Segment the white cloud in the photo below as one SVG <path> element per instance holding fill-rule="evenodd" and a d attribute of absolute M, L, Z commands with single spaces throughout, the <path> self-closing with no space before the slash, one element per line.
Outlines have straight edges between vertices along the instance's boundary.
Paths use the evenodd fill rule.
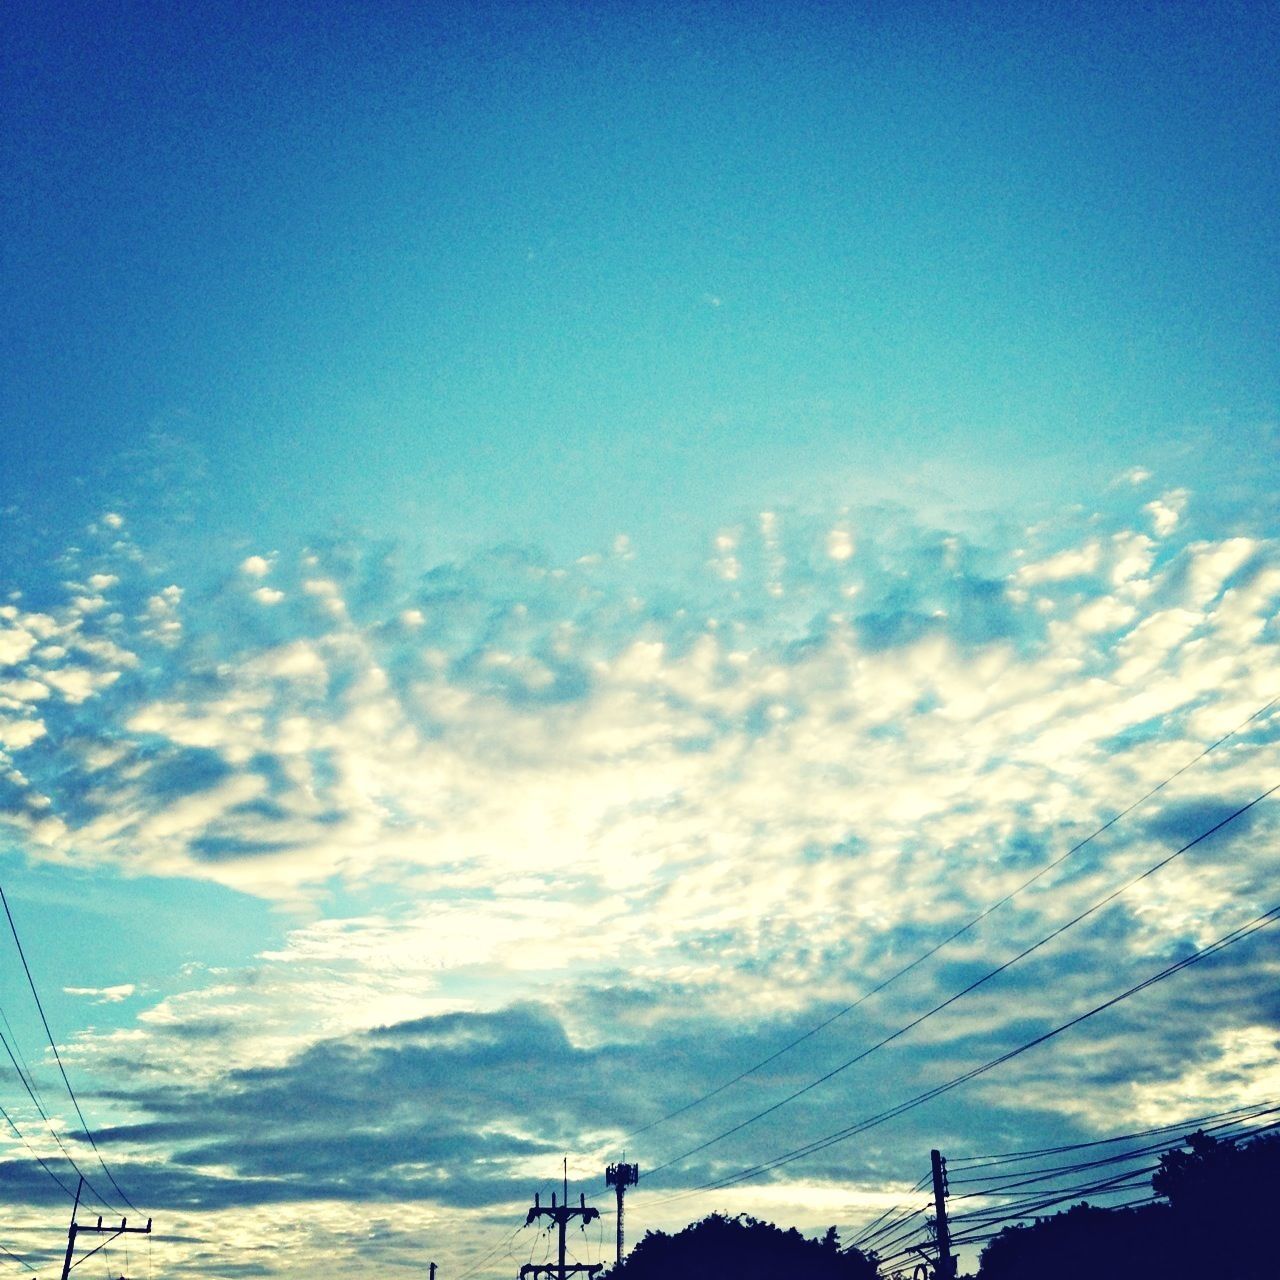
<path fill-rule="evenodd" d="M 0 682 L 0 699 L 8 703 L 11 709 L 20 704 L 38 702 L 48 697 L 50 692 L 48 685 L 36 680 L 22 678 Z"/>
<path fill-rule="evenodd" d="M 182 589 L 175 584 L 170 584 L 161 591 L 148 597 L 145 613 L 141 617 L 144 636 L 165 645 L 174 645 L 181 639 L 182 623 L 178 612 L 183 596 Z"/>
<path fill-rule="evenodd" d="M 1070 548 L 1042 561 L 1025 564 L 1019 568 L 1015 576 L 1018 583 L 1025 586 L 1061 581 L 1091 574 L 1096 571 L 1100 560 L 1101 546 L 1096 540 L 1091 540 L 1080 548 Z"/>
<path fill-rule="evenodd" d="M 1174 490 L 1147 504 L 1143 509 L 1151 518 L 1153 529 L 1157 537 L 1166 537 L 1176 529 L 1187 502 L 1188 495 L 1185 490 Z"/>
<path fill-rule="evenodd" d="M 9 626 L 0 628 L 0 664 L 9 665 L 16 665 L 24 660 L 36 646 L 37 641 L 35 636 L 21 627 Z"/>
<path fill-rule="evenodd" d="M 96 672 L 85 667 L 65 667 L 46 670 L 42 678 L 69 703 L 76 704 L 82 703 L 99 691 L 116 682 L 121 674 L 117 671 Z"/>
<path fill-rule="evenodd" d="M 846 529 L 837 527 L 829 531 L 826 538 L 826 552 L 830 559 L 841 562 L 849 560 L 854 555 L 855 545 L 851 533 Z"/>
<path fill-rule="evenodd" d="M 710 1043 L 725 1029 L 789 1024 L 816 1001 L 851 1001 L 916 945 L 1004 894 L 1273 696 L 1279 555 L 1267 537 L 1189 540 L 1184 521 L 1159 542 L 1141 531 L 1082 524 L 1073 542 L 1056 529 L 1021 568 L 955 534 L 882 528 L 841 510 L 809 523 L 771 513 L 719 536 L 702 590 L 645 594 L 620 554 L 574 571 L 507 563 L 444 567 L 423 585 L 389 591 L 315 552 L 289 608 L 243 622 L 246 584 L 233 576 L 221 600 L 166 587 L 130 622 L 57 618 L 42 631 L 15 610 L 2 623 L 31 637 L 6 683 L 23 711 L 38 701 L 52 741 L 23 759 L 20 837 L 28 856 L 215 881 L 293 913 L 245 972 L 193 971 L 125 1027 L 77 1037 L 78 1062 L 105 1075 L 124 1051 L 158 1077 L 217 1083 L 228 1068 L 286 1064 L 317 1041 L 429 1015 L 507 1005 L 515 992 L 561 1004 L 574 1044 L 617 1044 L 617 1025 L 579 1006 L 589 987 L 625 984 L 649 999 L 652 1028 L 697 1016 Z M 1131 895 L 1102 939 L 1081 937 L 1052 957 L 1060 980 L 967 1006 L 910 1042 L 957 1056 L 974 1030 L 998 1039 L 1014 1016 L 1032 1018 L 1113 972 L 1118 936 L 1129 961 L 1164 953 L 1174 939 L 1207 937 L 1239 906 L 1242 882 L 1273 869 L 1268 826 L 1219 865 L 1188 864 Z M 1004 953 L 1168 849 L 1149 822 L 1179 820 L 1175 804 L 1144 811 L 1079 862 L 1077 879 L 1054 878 L 953 953 L 965 965 Z M 1190 770 L 1168 797 L 1193 809 L 1248 791 L 1278 763 L 1272 721 L 1264 717 L 1241 742 Z M 96 707 L 63 705 L 124 668 L 125 652 L 139 663 Z M 181 609 L 198 644 L 166 646 L 162 629 Z M 916 987 L 866 1011 L 886 1021 L 922 997 Z M 1265 1075 L 1251 1048 L 1231 1070 Z M 761 1208 L 791 1190 L 761 1189 Z M 60 668 L 68 653 L 95 663 Z"/>
<path fill-rule="evenodd" d="M 136 985 L 130 983 L 99 988 L 79 987 L 63 987 L 64 994 L 86 997 L 93 999 L 95 1003 L 119 1003 L 134 995 L 137 989 Z"/>
<path fill-rule="evenodd" d="M 251 593 L 254 599 L 265 606 L 272 606 L 281 602 L 285 598 L 284 591 L 264 586 L 256 589 Z"/>
<path fill-rule="evenodd" d="M 44 736 L 47 731 L 45 724 L 39 718 L 24 718 L 16 719 L 0 715 L 0 746 L 9 751 L 17 751 L 25 749 Z"/>

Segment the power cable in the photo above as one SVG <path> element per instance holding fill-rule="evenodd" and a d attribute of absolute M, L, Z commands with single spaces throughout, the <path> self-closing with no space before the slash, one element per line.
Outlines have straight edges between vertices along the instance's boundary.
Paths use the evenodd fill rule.
<path fill-rule="evenodd" d="M 1036 1158 L 1089 1149 L 1100 1146 L 1165 1134 L 1229 1117 L 1236 1117 L 1240 1120 L 1253 1118 L 1280 1110 L 1280 1106 L 1271 1100 L 1206 1114 L 1130 1133 L 1076 1143 L 1012 1152 L 1004 1152 L 970 1156 L 947 1157 L 949 1169 L 963 1163 L 967 1174 L 978 1168 L 990 1167 Z M 948 1181 L 953 1185 L 983 1180 L 949 1176 Z"/>
<path fill-rule="evenodd" d="M 121 1232 L 117 1231 L 93 1249 L 84 1254 L 74 1262 L 71 1263 L 68 1270 L 74 1269 L 99 1252 L 105 1250 L 111 1242 L 118 1238 Z"/>
<path fill-rule="evenodd" d="M 0 1253 L 6 1256 L 13 1261 L 33 1272 L 36 1272 L 36 1268 L 22 1258 L 12 1252 L 4 1246 L 0 1244 Z"/>
<path fill-rule="evenodd" d="M 1160 1167 L 1160 1162 L 1117 1173 L 1106 1179 L 1036 1191 L 1000 1203 L 959 1212 L 950 1216 L 950 1222 L 979 1226 L 1020 1220 L 1038 1215 L 1045 1209 L 1082 1195 L 1104 1192 L 1109 1195 L 1151 1185 L 1150 1178 Z M 1128 1162 L 1156 1151 L 1164 1152 L 1175 1149 L 1162 1144 L 1112 1158 L 1116 1161 Z M 1229 1140 L 1234 1144 L 1276 1127 L 1269 1124 L 1233 1137 Z M 1047 1176 L 1055 1179 L 1063 1175 L 1052 1173 Z M 1001 1195 L 1001 1190 L 986 1194 Z"/>
<path fill-rule="evenodd" d="M 1000 1234 L 1005 1228 L 995 1229 L 984 1228 L 970 1232 L 955 1233 L 951 1234 L 951 1245 L 956 1246 L 982 1244 L 990 1241 Z M 1139 1207 L 1156 1202 L 1155 1198 L 1149 1195 L 1106 1207 L 1106 1212 L 1118 1212 L 1131 1208 Z M 906 1258 L 913 1250 L 905 1248 L 880 1259 L 881 1265 L 890 1265 L 897 1259 Z"/>
<path fill-rule="evenodd" d="M 1091 1188 L 1085 1187 L 1053 1200 L 1047 1200 L 1023 1213 L 1009 1215 L 1004 1218 L 991 1220 L 985 1223 L 974 1222 L 971 1227 L 952 1234 L 952 1244 L 975 1243 L 971 1232 L 990 1232 L 997 1235 L 999 1230 L 991 1231 L 993 1227 L 1000 1228 L 1005 1224 L 1024 1221 L 1028 1218 L 1040 1216 L 1043 1210 L 1090 1192 Z M 1158 1198 L 1149 1194 L 1116 1204 L 1092 1206 L 1109 1212 L 1113 1212 L 1158 1202 Z M 1117 1184 L 1111 1189 L 1118 1193 L 1125 1190 L 1134 1190 L 1146 1184 L 1138 1182 L 1128 1186 Z"/>
<path fill-rule="evenodd" d="M 0 1032 L 0 1040 L 21 1082 L 54 1141 L 69 1164 L 96 1198 L 105 1206 L 109 1206 L 109 1202 L 105 1199 L 80 1168 L 57 1132 L 31 1083 L 20 1067 L 8 1040 Z"/>
<path fill-rule="evenodd" d="M 851 1243 L 860 1247 L 874 1239 L 881 1234 L 913 1216 L 920 1211 L 919 1207 L 905 1206 L 900 1202 L 886 1210 L 854 1236 Z M 923 1189 L 918 1185 L 912 1189 L 913 1193 Z"/>
<path fill-rule="evenodd" d="M 66 1194 L 70 1198 L 75 1199 L 75 1194 L 58 1176 L 35 1150 L 27 1139 L 21 1132 L 12 1118 L 0 1105 L 0 1115 L 46 1173 Z"/>
<path fill-rule="evenodd" d="M 703 1151 L 796 1100 L 901 1037 L 1035 952 L 1097 912 L 1136 885 L 1155 874 L 1177 858 L 1219 831 L 1280 789 L 1278 783 L 1220 820 L 1202 833 L 1105 896 L 1051 932 L 906 1024 L 859 1053 L 776 1102 L 690 1149 L 652 1168 L 649 1172 L 650 1177 Z"/>
<path fill-rule="evenodd" d="M 1097 1160 L 1026 1171 L 1016 1174 L 999 1175 L 986 1180 L 987 1189 L 964 1192 L 951 1198 L 956 1201 L 1004 1194 L 1015 1189 L 1114 1164 L 1125 1163 L 1144 1156 L 1169 1150 L 1167 1140 L 1121 1152 Z M 1225 1140 L 1235 1143 L 1274 1130 L 1280 1122 L 1272 1122 L 1245 1130 L 1237 1134 L 1228 1134 Z M 1230 1123 L 1206 1128 L 1201 1132 L 1214 1133 L 1231 1127 Z M 958 1185 L 960 1180 L 949 1180 L 950 1185 Z M 966 1182 L 983 1181 L 975 1179 Z"/>
<path fill-rule="evenodd" d="M 27 1077 L 30 1081 L 33 1088 L 38 1095 L 39 1090 L 35 1080 L 35 1075 L 22 1050 L 19 1040 L 10 1023 L 4 1008 L 0 1005 L 0 1018 L 3 1022 L 4 1027 L 21 1063 Z"/>
<path fill-rule="evenodd" d="M 0 902 L 3 906 L 30 988 L 61 1075 L 85 1135 L 96 1156 L 108 1180 L 127 1206 L 136 1213 L 141 1213 L 120 1187 L 107 1167 L 85 1118 L 79 1102 L 69 1080 L 55 1040 L 53 1036 L 11 912 L 2 886 L 0 886 Z"/>
<path fill-rule="evenodd" d="M 720 1190 L 791 1163 L 895 1118 L 1000 1066 L 1156 984 L 1243 941 L 1280 920 L 1280 903 L 1265 912 L 1127 989 L 1061 1024 L 969 1070 L 896 1105 L 775 1158 L 739 1171 L 733 1175 L 677 1193 L 657 1203 L 662 1203 L 711 1190 Z"/>
<path fill-rule="evenodd" d="M 510 1243 L 528 1224 L 521 1224 L 514 1229 L 504 1240 L 486 1253 L 476 1262 L 457 1276 L 455 1280 L 465 1280 L 476 1273 L 493 1257 L 501 1251 L 509 1247 Z"/>
<path fill-rule="evenodd" d="M 904 1256 L 911 1252 L 919 1252 L 920 1244 L 936 1244 L 933 1231 L 933 1218 L 929 1219 L 893 1240 L 885 1242 L 882 1251 L 876 1251 L 877 1262 L 883 1266 L 887 1259 Z M 911 1241 L 917 1241 L 921 1243 L 912 1245 Z"/>
<path fill-rule="evenodd" d="M 951 1234 L 952 1244 L 978 1243 L 999 1233 L 987 1231 L 990 1227 L 1038 1216 L 1046 1209 L 1083 1195 L 1103 1193 L 1109 1196 L 1151 1185 L 1148 1178 L 1160 1167 L 1156 1164 L 1137 1169 L 1129 1169 L 1108 1178 L 1030 1193 L 999 1204 L 951 1214 L 949 1219 L 954 1229 Z M 1034 1171 L 1049 1179 L 1104 1164 L 1128 1162 L 1154 1152 L 1172 1150 L 1166 1143 L 1157 1143 L 1078 1166 Z M 1280 1122 L 1274 1121 L 1229 1136 L 1227 1140 L 1236 1144 L 1279 1127 Z M 902 1244 L 921 1228 L 913 1228 L 908 1232 L 880 1240 L 880 1252 Z M 1147 1196 L 1121 1205 L 1097 1206 L 1114 1209 L 1155 1202 L 1159 1198 Z M 1006 1188 L 988 1192 L 972 1192 L 952 1199 L 1003 1194 Z M 884 1253 L 881 1261 L 902 1255 L 905 1250 Z M 1236 1121 L 1228 1121 L 1211 1128 L 1224 1129 Z M 1187 1126 L 1185 1120 L 1182 1125 L 1162 1126 L 1165 1130 Z M 1044 1180 L 1038 1177 L 1025 1179 L 1027 1183 Z M 1249 1109 L 1237 1108 L 1232 1111 L 1238 1113 Z M 1266 1114 L 1254 1107 L 1255 1114 Z"/>
<path fill-rule="evenodd" d="M 808 1040 L 935 955 L 1082 849 L 1175 780 L 1216 749 L 1280 702 L 1277 695 L 1139 798 L 1001 898 L 984 909 L 962 926 L 856 999 L 758 1062 L 720 1085 L 626 1135 L 625 1142 L 678 1116 L 723 1092 Z"/>
<path fill-rule="evenodd" d="M 1053 1166 L 1043 1166 L 1011 1172 L 994 1174 L 976 1178 L 948 1179 L 949 1186 L 978 1184 L 998 1191 L 1027 1184 L 1055 1174 L 1065 1174 L 1103 1166 L 1157 1151 L 1168 1150 L 1168 1133 L 1164 1133 L 1162 1141 L 1126 1150 L 1096 1159 Z M 1273 1121 L 1228 1135 L 1228 1140 L 1233 1142 L 1272 1129 L 1277 1122 Z M 1241 1122 L 1236 1118 L 1215 1125 L 1199 1126 L 1198 1132 L 1215 1133 L 1230 1129 Z M 983 1189 L 956 1194 L 952 1199 L 965 1199 L 992 1193 Z M 1270 1108 L 1257 1114 L 1274 1113 L 1277 1108 Z M 1190 1125 L 1178 1125 L 1170 1129 L 1184 1130 Z"/>
<path fill-rule="evenodd" d="M 884 1224 L 870 1234 L 861 1236 L 851 1243 L 856 1247 L 864 1251 L 868 1248 L 873 1246 L 875 1242 L 895 1233 L 907 1222 L 927 1212 L 928 1204 L 909 1209 Z"/>
<path fill-rule="evenodd" d="M 897 1223 L 894 1230 L 885 1232 L 874 1244 L 870 1241 L 856 1247 L 864 1251 L 871 1249 L 878 1253 L 883 1249 L 890 1249 L 901 1242 L 910 1238 L 928 1224 L 927 1214 L 932 1205 L 927 1205 L 917 1209 Z M 907 1226 L 915 1217 L 923 1217 L 927 1220 L 919 1225 Z"/>
<path fill-rule="evenodd" d="M 904 1208 L 903 1203 L 900 1201 L 891 1205 L 869 1223 L 856 1233 L 851 1243 L 857 1244 L 877 1229 L 884 1220 Z M 921 1190 L 931 1179 L 931 1172 L 915 1184 L 907 1194 L 911 1195 Z"/>
<path fill-rule="evenodd" d="M 1042 1209 L 1078 1196 L 1105 1191 L 1135 1189 L 1140 1186 L 1150 1186 L 1150 1176 L 1160 1168 L 1158 1162 L 1137 1169 L 1125 1170 L 1104 1179 L 1095 1179 L 1062 1188 L 1046 1189 L 999 1204 L 971 1210 L 949 1216 L 949 1221 L 979 1224 L 1018 1219 L 1033 1216 Z"/>

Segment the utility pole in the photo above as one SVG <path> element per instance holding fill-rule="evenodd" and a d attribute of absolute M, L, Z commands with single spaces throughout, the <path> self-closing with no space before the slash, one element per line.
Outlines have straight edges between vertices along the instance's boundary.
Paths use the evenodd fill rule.
<path fill-rule="evenodd" d="M 935 1234 L 938 1256 L 935 1270 L 938 1280 L 956 1280 L 956 1261 L 952 1254 L 946 1207 L 947 1184 L 946 1163 L 940 1152 L 934 1148 L 931 1152 L 931 1162 L 935 1212 Z"/>
<path fill-rule="evenodd" d="M 550 1207 L 540 1205 L 539 1193 L 535 1193 L 534 1205 L 528 1212 L 525 1226 L 544 1216 L 551 1218 L 558 1228 L 558 1264 L 523 1264 L 519 1272 L 520 1280 L 526 1280 L 544 1275 L 550 1280 L 566 1280 L 570 1276 L 584 1274 L 590 1280 L 603 1268 L 603 1264 L 567 1264 L 566 1259 L 566 1226 L 572 1218 L 580 1217 L 583 1225 L 599 1217 L 599 1210 L 585 1205 L 585 1194 L 580 1194 L 580 1206 L 570 1206 L 568 1202 L 566 1161 L 562 1203 L 558 1204 L 553 1191 Z"/>
<path fill-rule="evenodd" d="M 617 1206 L 616 1229 L 617 1251 L 617 1262 L 622 1262 L 624 1243 L 624 1195 L 626 1187 L 638 1183 L 639 1165 L 624 1163 L 608 1165 L 605 1172 L 606 1186 L 613 1186 L 616 1191 Z"/>
<path fill-rule="evenodd" d="M 126 1218 L 122 1217 L 119 1226 L 111 1224 L 104 1225 L 102 1216 L 98 1216 L 96 1224 L 92 1225 L 77 1223 L 76 1218 L 84 1181 L 82 1176 L 77 1188 L 68 1234 L 68 1242 L 60 1280 L 67 1280 L 72 1264 L 72 1260 L 78 1235 L 83 1233 L 109 1236 L 104 1242 L 83 1256 L 86 1258 L 101 1250 L 114 1239 L 123 1234 L 150 1234 L 152 1230 L 152 1219 L 148 1218 L 146 1227 L 128 1227 Z"/>

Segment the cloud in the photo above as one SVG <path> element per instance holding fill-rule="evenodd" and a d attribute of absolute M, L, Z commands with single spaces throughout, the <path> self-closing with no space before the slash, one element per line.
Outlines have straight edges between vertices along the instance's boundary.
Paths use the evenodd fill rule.
<path fill-rule="evenodd" d="M 232 558 L 218 586 L 183 584 L 124 549 L 70 570 L 38 608 L 14 601 L 0 617 L 10 648 L 0 678 L 6 832 L 30 859 L 134 877 L 209 881 L 270 903 L 279 934 L 221 970 L 198 965 L 101 1007 L 65 1050 L 110 1116 L 100 1137 L 130 1182 L 173 1213 L 250 1214 L 265 1206 L 403 1206 L 469 1223 L 517 1203 L 568 1148 L 591 1175 L 624 1144 L 649 1168 L 706 1140 L 844 1061 L 1032 942 L 1259 791 L 1278 763 L 1276 714 L 1265 713 L 994 916 L 798 1050 L 642 1139 L 635 1131 L 722 1083 L 861 996 L 1167 778 L 1274 696 L 1280 552 L 1266 528 L 1214 532 L 1190 495 L 1162 534 L 1131 494 L 1132 506 L 977 536 L 930 525 L 899 509 L 764 512 L 718 532 L 700 576 L 655 582 L 629 548 L 572 565 L 509 546 L 406 576 L 385 547 L 339 541 L 271 561 L 272 587 Z M 1265 806 L 863 1064 L 673 1169 L 675 1188 L 739 1168 L 947 1078 L 1136 980 L 1256 910 L 1280 871 L 1275 814 Z M 906 1178 L 907 1153 L 993 1131 L 1095 1136 L 1188 1087 L 1204 1098 L 1265 1079 L 1257 1030 L 1274 1024 L 1255 952 L 1081 1029 L 1064 1050 L 1028 1058 L 935 1109 L 819 1157 L 751 1193 L 761 1207 L 790 1200 L 870 1204 L 885 1181 Z M 114 577 L 110 605 L 86 613 L 75 601 L 93 574 Z M 13 1167 L 14 1184 L 35 1203 L 38 1168 Z M 69 991 L 98 1000 L 128 983 Z"/>
<path fill-rule="evenodd" d="M 63 987 L 64 994 L 87 997 L 93 999 L 95 1003 L 118 1003 L 127 999 L 135 994 L 137 988 L 135 984 L 129 983 L 99 988 L 75 987 Z"/>
<path fill-rule="evenodd" d="M 1174 490 L 1147 504 L 1143 509 L 1151 518 L 1154 531 L 1157 537 L 1166 537 L 1176 529 L 1186 504 L 1188 496 L 1186 490 Z"/>
<path fill-rule="evenodd" d="M 826 547 L 828 556 L 834 561 L 845 561 L 851 558 L 854 553 L 855 547 L 853 537 L 848 530 L 841 528 L 834 528 L 827 534 Z"/>

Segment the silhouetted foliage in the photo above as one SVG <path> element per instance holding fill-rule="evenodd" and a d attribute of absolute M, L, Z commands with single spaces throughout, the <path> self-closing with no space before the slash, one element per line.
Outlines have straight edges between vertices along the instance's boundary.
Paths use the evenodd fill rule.
<path fill-rule="evenodd" d="M 1080 1203 L 1059 1214 L 1037 1220 L 1034 1224 L 1007 1228 L 989 1242 L 982 1252 L 978 1280 L 1077 1280 L 1085 1275 L 1091 1280 L 1130 1280 L 1137 1275 L 1168 1275 L 1152 1255 L 1153 1247 L 1167 1241 L 1169 1209 L 1156 1205 L 1126 1210 L 1111 1210 Z"/>
<path fill-rule="evenodd" d="M 877 1280 L 875 1261 L 853 1248 L 842 1250 L 835 1227 L 829 1229 L 822 1240 L 807 1239 L 793 1228 L 786 1230 L 744 1215 L 732 1217 L 715 1214 L 672 1235 L 662 1232 L 648 1232 L 625 1259 L 608 1273 L 609 1280 L 703 1280 L 721 1276 L 744 1280 Z"/>
<path fill-rule="evenodd" d="M 1187 1139 L 1188 1149 L 1165 1153 L 1153 1178 L 1153 1190 L 1168 1201 L 1173 1216 L 1173 1238 L 1184 1270 L 1174 1275 L 1210 1275 L 1230 1280 L 1277 1275 L 1272 1215 L 1280 1195 L 1280 1136 L 1261 1138 L 1238 1146 L 1198 1132 Z"/>
<path fill-rule="evenodd" d="M 1269 1137 L 1238 1145 L 1198 1133 L 1187 1139 L 1187 1149 L 1165 1153 L 1152 1180 L 1153 1191 L 1168 1202 L 1115 1211 L 1079 1204 L 1062 1213 L 1002 1231 L 982 1251 L 978 1280 L 1125 1280 L 1140 1274 L 1172 1280 L 1266 1280 L 1276 1275 L 1269 1215 L 1280 1194 L 1280 1137 Z"/>

